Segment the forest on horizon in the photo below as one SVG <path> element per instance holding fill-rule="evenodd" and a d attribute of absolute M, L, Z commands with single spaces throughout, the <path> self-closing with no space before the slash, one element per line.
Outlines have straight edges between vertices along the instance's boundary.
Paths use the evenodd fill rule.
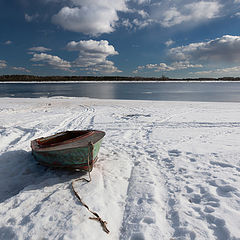
<path fill-rule="evenodd" d="M 165 76 L 159 77 L 160 78 L 154 77 L 140 77 L 136 76 L 132 77 L 120 76 L 47 76 L 25 75 L 3 75 L 1 76 L 0 77 L 0 82 L 18 82 L 27 81 L 31 82 L 35 81 L 39 82 L 44 81 L 93 81 L 240 81 L 240 77 L 232 77 L 212 78 L 185 78 L 179 79 L 169 78 Z"/>

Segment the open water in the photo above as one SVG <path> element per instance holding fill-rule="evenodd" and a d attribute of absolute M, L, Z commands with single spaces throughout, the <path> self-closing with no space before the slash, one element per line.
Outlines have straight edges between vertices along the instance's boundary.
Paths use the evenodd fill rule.
<path fill-rule="evenodd" d="M 240 82 L 153 82 L 149 83 L 143 82 L 123 82 L 119 83 L 113 82 L 109 83 L 105 82 L 98 83 L 94 82 L 82 83 L 0 83 L 0 97 L 32 98 L 60 96 L 75 97 L 84 97 L 104 99 L 117 99 L 140 100 L 150 100 L 173 101 L 197 101 L 220 102 L 240 102 Z"/>

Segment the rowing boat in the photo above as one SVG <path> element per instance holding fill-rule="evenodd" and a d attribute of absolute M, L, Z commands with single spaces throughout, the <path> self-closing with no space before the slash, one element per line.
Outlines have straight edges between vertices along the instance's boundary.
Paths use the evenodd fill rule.
<path fill-rule="evenodd" d="M 92 170 L 93 165 L 97 160 L 98 153 L 104 136 L 105 136 L 105 132 L 96 130 L 76 130 L 74 131 L 69 131 L 61 132 L 51 136 L 39 138 L 32 141 L 31 142 L 32 153 L 34 157 L 39 163 L 47 166 L 67 168 L 85 170 Z"/>

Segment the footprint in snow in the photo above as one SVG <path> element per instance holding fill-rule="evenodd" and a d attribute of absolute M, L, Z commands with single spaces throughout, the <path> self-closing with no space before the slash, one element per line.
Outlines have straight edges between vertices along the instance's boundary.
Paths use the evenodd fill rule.
<path fill-rule="evenodd" d="M 194 158 L 190 158 L 188 159 L 192 162 L 196 162 L 197 160 Z"/>
<path fill-rule="evenodd" d="M 214 231 L 214 235 L 218 238 L 216 239 L 222 240 L 231 239 L 230 237 L 230 233 L 228 229 L 226 228 L 225 224 L 225 220 L 214 216 L 215 215 L 209 214 L 207 214 L 206 217 L 206 219 L 209 225 L 209 228 L 213 230 Z"/>
<path fill-rule="evenodd" d="M 235 169 L 239 172 L 240 172 L 240 168 L 227 163 L 220 162 L 218 161 L 214 161 L 212 160 L 211 159 L 210 164 L 214 166 L 218 166 L 222 168 L 230 168 Z"/>
<path fill-rule="evenodd" d="M 229 185 L 224 180 L 220 180 L 218 179 L 216 180 L 210 180 L 209 183 L 211 185 L 215 187 L 216 187 L 216 191 L 218 195 L 218 196 L 225 197 L 232 197 L 232 193 L 236 193 L 237 191 L 237 189 L 236 188 Z"/>
<path fill-rule="evenodd" d="M 152 204 L 154 201 L 153 195 L 151 194 L 147 194 L 147 195 L 142 197 L 138 199 L 137 204 L 139 205 L 145 202 L 149 203 L 147 204 Z"/>
<path fill-rule="evenodd" d="M 224 185 L 226 186 L 218 186 L 216 190 L 216 191 L 219 196 L 226 197 L 232 197 L 232 192 L 235 192 L 237 189 L 229 185 Z"/>
<path fill-rule="evenodd" d="M 154 219 L 150 217 L 145 217 L 143 220 L 144 223 L 151 224 L 155 223 L 155 219 Z"/>
<path fill-rule="evenodd" d="M 205 188 L 201 186 L 199 186 L 200 190 L 200 194 L 196 194 L 190 191 L 193 189 L 188 189 L 186 190 L 190 192 L 188 193 L 191 193 L 190 197 L 189 202 L 195 204 L 193 205 L 203 204 L 207 207 L 205 207 L 206 211 L 204 212 L 212 212 L 214 211 L 208 209 L 211 209 L 220 207 L 220 200 L 216 198 Z"/>
<path fill-rule="evenodd" d="M 216 210 L 214 208 L 207 206 L 204 208 L 204 212 L 208 213 L 212 213 Z"/>
<path fill-rule="evenodd" d="M 181 151 L 180 151 L 176 149 L 172 149 L 174 150 L 169 150 L 168 153 L 169 156 L 172 157 L 179 157 L 181 155 Z"/>
<path fill-rule="evenodd" d="M 144 234 L 140 232 L 135 232 L 137 233 L 133 233 L 130 239 L 131 240 L 145 240 Z"/>
<path fill-rule="evenodd" d="M 192 193 L 194 191 L 191 187 L 185 186 L 187 193 Z"/>

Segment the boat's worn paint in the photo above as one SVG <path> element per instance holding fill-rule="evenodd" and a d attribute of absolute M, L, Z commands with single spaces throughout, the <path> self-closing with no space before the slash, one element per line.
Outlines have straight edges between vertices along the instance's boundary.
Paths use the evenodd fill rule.
<path fill-rule="evenodd" d="M 88 170 L 88 160 L 91 168 L 96 160 L 105 133 L 101 131 L 91 130 L 85 131 L 71 131 L 60 133 L 54 135 L 49 137 L 36 139 L 31 142 L 32 152 L 35 159 L 40 163 L 48 166 L 59 167 Z"/>

